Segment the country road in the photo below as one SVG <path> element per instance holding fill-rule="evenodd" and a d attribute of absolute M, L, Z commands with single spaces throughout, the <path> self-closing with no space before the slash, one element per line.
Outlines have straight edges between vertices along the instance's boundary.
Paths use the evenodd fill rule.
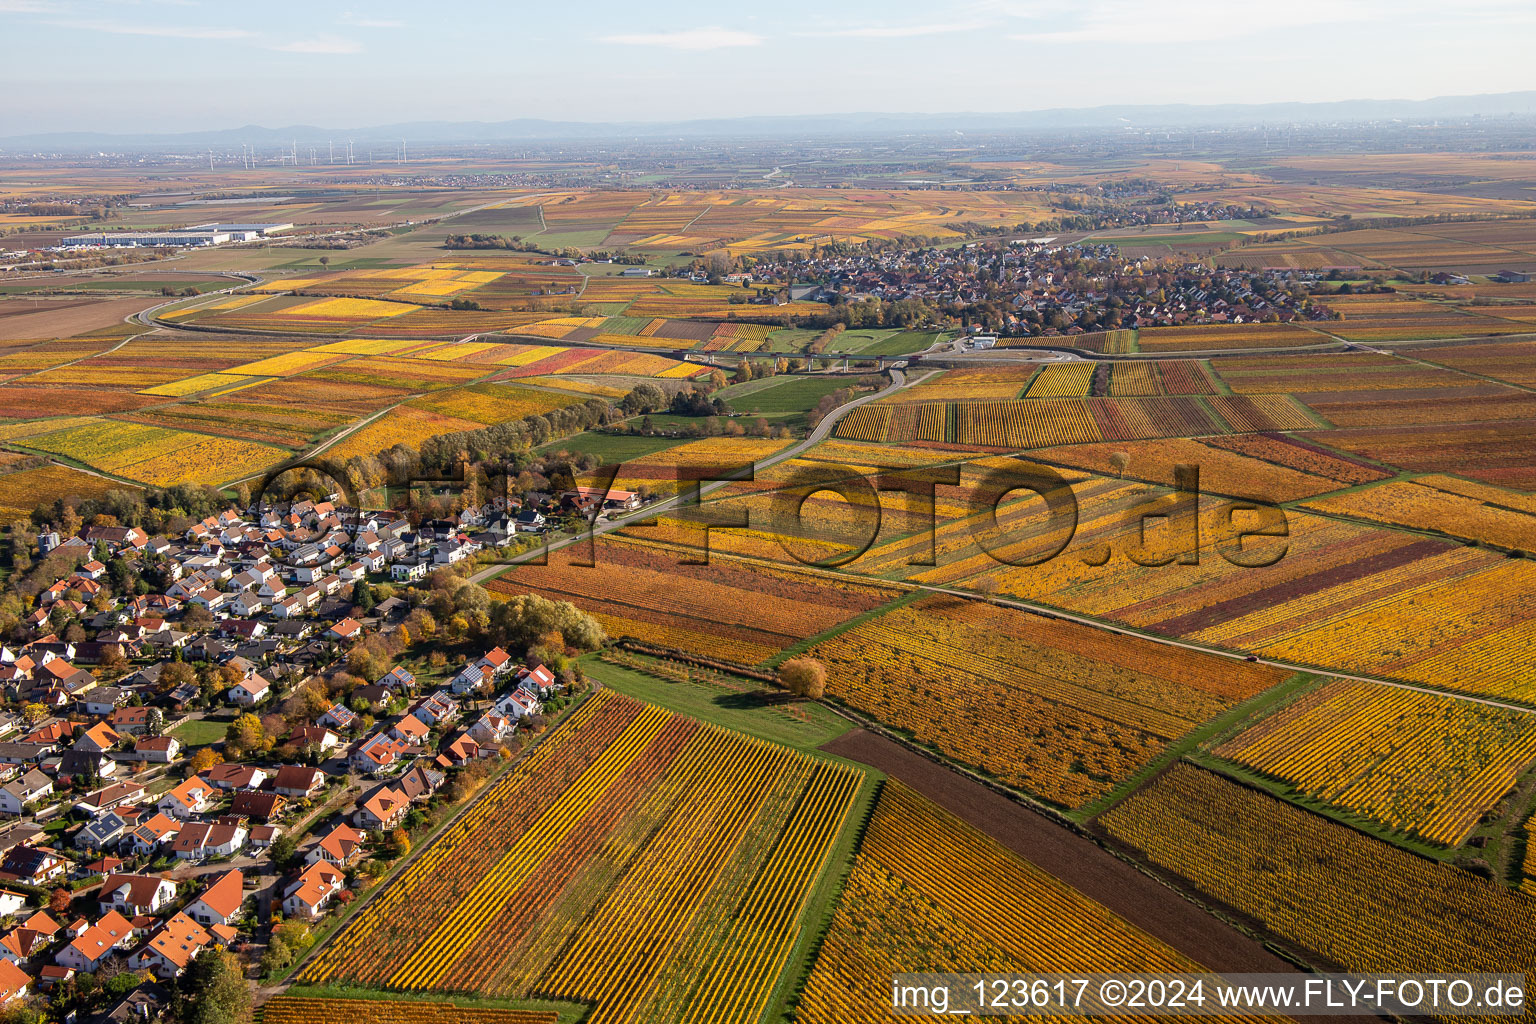
<path fill-rule="evenodd" d="M 587 538 L 600 536 L 621 529 L 633 522 L 654 517 L 692 501 L 691 493 L 681 493 L 621 517 L 593 524 L 589 530 L 513 556 L 508 563 L 499 563 L 472 575 L 470 582 L 481 583 L 507 570 L 509 564 L 517 564 L 560 549 Z M 825 440 L 843 417 L 860 406 L 881 399 L 927 378 L 931 373 L 915 377 L 909 381 L 902 370 L 891 369 L 892 383 L 882 390 L 852 401 L 832 411 L 801 441 L 754 463 L 749 469 L 754 470 L 768 468 L 799 455 Z M 728 478 L 699 484 L 699 500 L 732 482 L 745 478 L 745 472 L 740 472 Z"/>

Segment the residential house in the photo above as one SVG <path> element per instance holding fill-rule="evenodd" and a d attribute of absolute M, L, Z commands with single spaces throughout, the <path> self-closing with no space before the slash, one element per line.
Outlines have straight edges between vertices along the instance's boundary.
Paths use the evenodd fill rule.
<path fill-rule="evenodd" d="M 273 778 L 273 792 L 294 799 L 303 799 L 312 797 L 324 787 L 326 779 L 325 773 L 318 769 L 305 766 L 283 766 L 278 769 Z"/>
<path fill-rule="evenodd" d="M 450 682 L 450 690 L 456 695 L 461 695 L 479 689 L 485 685 L 486 676 L 483 670 L 476 664 L 468 664 L 456 674 Z"/>
<path fill-rule="evenodd" d="M 61 966 L 88 973 L 94 972 L 116 951 L 124 948 L 132 941 L 133 933 L 131 922 L 114 909 L 108 912 L 94 925 L 89 926 L 60 951 L 55 960 Z"/>
<path fill-rule="evenodd" d="M 416 685 L 416 677 L 408 670 L 402 667 L 395 667 L 377 680 L 376 684 L 392 691 L 401 691 L 408 692 L 414 690 Z"/>
<path fill-rule="evenodd" d="M 236 824 L 194 822 L 184 825 L 170 846 L 177 859 L 196 861 L 223 856 L 230 856 L 245 846 L 249 833 L 246 827 Z"/>
<path fill-rule="evenodd" d="M 111 910 L 115 910 L 129 917 L 156 914 L 165 906 L 175 900 L 177 889 L 175 882 L 161 876 L 132 874 L 112 874 L 104 881 L 97 897 L 100 912 L 104 914 Z"/>
<path fill-rule="evenodd" d="M 117 707 L 107 713 L 107 724 L 115 732 L 120 735 L 142 736 L 148 728 L 152 715 L 160 715 L 159 710 L 141 705 L 128 707 Z"/>
<path fill-rule="evenodd" d="M 381 731 L 368 738 L 355 749 L 349 758 L 349 765 L 355 770 L 364 774 L 377 775 L 387 771 L 414 748 L 397 740 L 385 732 Z"/>
<path fill-rule="evenodd" d="M 103 716 L 110 715 L 116 710 L 127 704 L 132 696 L 132 691 L 118 687 L 97 687 L 82 700 L 82 708 L 87 715 Z"/>
<path fill-rule="evenodd" d="M 334 732 L 322 726 L 306 726 L 293 729 L 288 738 L 289 742 L 300 749 L 314 747 L 323 753 L 339 745 L 340 737 Z"/>
<path fill-rule="evenodd" d="M 159 812 L 130 830 L 122 842 L 137 856 L 148 856 L 157 855 L 160 850 L 173 842 L 182 827 L 180 823 Z"/>
<path fill-rule="evenodd" d="M 449 722 L 459 715 L 459 705 L 448 694 L 440 692 L 419 698 L 412 706 L 409 713 L 413 716 L 429 726 Z"/>
<path fill-rule="evenodd" d="M 514 733 L 516 728 L 515 723 L 509 718 L 494 711 L 489 711 L 468 728 L 468 736 L 480 745 L 497 745 L 502 743 Z"/>
<path fill-rule="evenodd" d="M 23 998 L 29 994 L 33 980 L 29 975 L 9 959 L 0 959 L 0 1007 L 15 1000 Z"/>
<path fill-rule="evenodd" d="M 515 721 L 540 713 L 541 707 L 537 699 L 527 690 L 519 687 L 502 697 L 496 704 L 496 711 L 501 714 Z"/>
<path fill-rule="evenodd" d="M 227 693 L 228 702 L 244 707 L 252 707 L 266 698 L 271 693 L 271 683 L 258 673 L 253 675 L 231 687 Z"/>
<path fill-rule="evenodd" d="M 161 980 L 169 980 L 180 976 L 191 963 L 197 953 L 215 940 L 209 931 L 184 913 L 177 913 L 162 925 L 130 960 L 131 969 L 141 971 L 148 970 Z"/>
<path fill-rule="evenodd" d="M 0 788 L 0 811 L 7 815 L 20 816 L 26 804 L 42 801 L 53 794 L 53 780 L 36 769 L 32 769 L 20 778 Z"/>
<path fill-rule="evenodd" d="M 349 643 L 363 636 L 363 625 L 355 619 L 348 617 L 339 621 L 326 630 L 323 638 L 342 643 Z"/>
<path fill-rule="evenodd" d="M 531 667 L 525 667 L 518 670 L 515 677 L 517 687 L 530 691 L 535 696 L 542 699 L 552 696 L 558 687 L 558 682 L 552 671 L 542 664 Z"/>
<path fill-rule="evenodd" d="M 259 767 L 236 763 L 224 763 L 209 768 L 201 775 L 205 780 L 222 791 L 253 790 L 261 788 L 268 778 L 267 770 Z"/>
<path fill-rule="evenodd" d="M 488 652 L 476 663 L 486 675 L 494 679 L 499 677 L 513 670 L 516 666 L 511 657 L 505 650 L 498 646 Z"/>
<path fill-rule="evenodd" d="M 92 753 L 109 753 L 122 739 L 106 722 L 98 722 L 83 732 L 73 745 L 72 749 Z"/>
<path fill-rule="evenodd" d="M 93 812 L 109 811 L 122 805 L 141 801 L 145 795 L 145 787 L 139 783 L 130 781 L 113 784 L 89 794 L 82 800 L 76 802 L 75 808 Z"/>
<path fill-rule="evenodd" d="M 410 809 L 411 801 L 405 792 L 393 786 L 382 786 L 361 802 L 353 819 L 361 828 L 375 830 L 389 830 L 399 826 Z"/>
<path fill-rule="evenodd" d="M 175 760 L 181 748 L 180 741 L 172 736 L 138 738 L 132 750 L 121 756 L 126 759 L 154 763 L 168 764 Z"/>
<path fill-rule="evenodd" d="M 287 798 L 280 793 L 246 790 L 235 794 L 230 810 L 232 814 L 263 822 L 269 822 L 280 814 Z"/>
<path fill-rule="evenodd" d="M 400 742 L 411 745 L 422 745 L 426 740 L 430 731 L 430 727 L 420 719 L 412 715 L 406 715 L 393 724 L 389 730 L 389 734 Z"/>
<path fill-rule="evenodd" d="M 73 779 L 77 778 L 96 779 L 108 778 L 116 774 L 119 764 L 107 753 L 90 750 L 70 749 L 61 755 L 58 770 L 59 779 Z"/>
<path fill-rule="evenodd" d="M 158 809 L 171 817 L 184 820 L 207 811 L 215 800 L 216 788 L 201 776 L 193 776 L 166 793 L 157 804 Z"/>
<path fill-rule="evenodd" d="M 305 859 L 307 865 L 322 861 L 342 869 L 361 854 L 365 833 L 344 824 L 339 824 L 331 830 L 306 852 Z"/>
<path fill-rule="evenodd" d="M 331 706 L 318 720 L 318 724 L 322 726 L 329 726 L 341 731 L 346 731 L 351 728 L 357 717 L 354 713 L 343 704 L 338 703 Z"/>
<path fill-rule="evenodd" d="M 124 816 L 110 810 L 99 814 L 80 828 L 72 842 L 76 849 L 85 850 L 99 850 L 106 849 L 115 844 L 125 835 L 129 827 L 128 821 Z"/>
<path fill-rule="evenodd" d="M 238 914 L 245 900 L 244 877 L 240 870 L 232 870 L 220 875 L 184 910 L 192 919 L 203 925 L 230 925 Z"/>
<path fill-rule="evenodd" d="M 416 764 L 401 774 L 394 782 L 394 786 L 403 793 L 413 802 L 424 802 L 441 787 L 445 781 L 445 776 L 441 773 Z"/>
<path fill-rule="evenodd" d="M 323 914 L 330 901 L 343 887 L 343 877 L 340 871 L 329 864 L 317 862 L 311 865 L 299 878 L 287 888 L 282 905 L 283 911 L 287 916 L 313 920 Z"/>

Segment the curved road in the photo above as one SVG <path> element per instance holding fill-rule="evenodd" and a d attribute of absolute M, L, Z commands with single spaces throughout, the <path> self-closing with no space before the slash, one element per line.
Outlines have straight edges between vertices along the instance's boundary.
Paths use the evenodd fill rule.
<path fill-rule="evenodd" d="M 470 582 L 480 583 L 507 570 L 508 566 L 538 557 L 590 537 L 594 538 L 621 529 L 633 522 L 657 516 L 691 502 L 692 493 L 680 493 L 671 497 L 644 507 L 624 516 L 595 523 L 586 531 L 513 556 L 508 563 L 499 563 L 470 576 Z M 754 463 L 752 469 L 767 468 L 797 456 L 825 440 L 841 419 L 858 407 L 885 397 L 925 379 L 930 373 L 908 380 L 902 370 L 891 369 L 892 383 L 884 389 L 843 405 L 827 415 L 803 440 Z M 745 477 L 743 470 L 727 478 L 699 484 L 699 499 Z"/>

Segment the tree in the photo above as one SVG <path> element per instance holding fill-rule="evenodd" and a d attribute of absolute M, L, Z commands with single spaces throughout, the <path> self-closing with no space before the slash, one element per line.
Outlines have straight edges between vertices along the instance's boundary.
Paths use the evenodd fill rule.
<path fill-rule="evenodd" d="M 172 661 L 162 664 L 156 690 L 162 693 L 167 693 L 179 686 L 196 682 L 196 673 L 192 666 L 183 661 Z"/>
<path fill-rule="evenodd" d="M 1128 452 L 1118 451 L 1111 454 L 1109 460 L 1118 478 L 1123 476 L 1131 461 L 1131 457 Z"/>
<path fill-rule="evenodd" d="M 269 848 L 269 854 L 274 865 L 280 870 L 286 870 L 295 859 L 298 849 L 298 838 L 285 832 L 272 842 Z"/>
<path fill-rule="evenodd" d="M 272 745 L 260 719 L 253 713 L 247 712 L 236 717 L 227 729 L 225 749 L 233 759 L 239 760 L 251 754 L 265 752 Z"/>
<path fill-rule="evenodd" d="M 538 595 L 526 594 L 514 596 L 490 609 L 488 631 L 492 640 L 499 645 L 524 650 L 535 645 L 554 632 L 560 633 L 564 646 L 583 651 L 595 650 L 607 640 L 603 627 L 589 615 L 568 602 L 551 600 Z"/>
<path fill-rule="evenodd" d="M 358 580 L 353 587 L 352 601 L 365 615 L 371 612 L 377 603 L 367 580 L 363 578 Z"/>
<path fill-rule="evenodd" d="M 131 668 L 120 644 L 105 644 L 99 664 L 99 673 L 106 678 L 116 678 L 126 673 Z"/>
<path fill-rule="evenodd" d="M 779 683 L 792 693 L 811 699 L 819 699 L 824 696 L 827 673 L 826 668 L 820 661 L 805 657 L 789 659 L 781 665 L 778 672 Z"/>
<path fill-rule="evenodd" d="M 164 716 L 159 708 L 150 708 L 146 714 L 143 736 L 156 737 L 162 734 L 164 723 Z"/>
<path fill-rule="evenodd" d="M 177 985 L 184 998 L 177 1011 L 182 1024 L 245 1024 L 251 1018 L 251 994 L 236 957 L 220 949 L 205 948 L 196 955 Z"/>
<path fill-rule="evenodd" d="M 49 711 L 46 705 L 39 703 L 28 703 L 23 709 L 23 718 L 28 725 L 36 725 L 49 717 Z"/>
<path fill-rule="evenodd" d="M 405 856 L 410 852 L 411 844 L 409 835 L 403 828 L 396 828 L 389 833 L 386 845 L 386 853 L 390 858 L 395 859 Z"/>
<path fill-rule="evenodd" d="M 51 913 L 56 917 L 63 918 L 68 916 L 72 899 L 72 895 L 69 890 L 61 887 L 53 890 L 50 896 L 48 907 Z"/>
<path fill-rule="evenodd" d="M 219 764 L 224 763 L 224 757 L 211 747 L 203 747 L 191 758 L 189 768 L 191 774 L 196 775 L 206 771 Z"/>

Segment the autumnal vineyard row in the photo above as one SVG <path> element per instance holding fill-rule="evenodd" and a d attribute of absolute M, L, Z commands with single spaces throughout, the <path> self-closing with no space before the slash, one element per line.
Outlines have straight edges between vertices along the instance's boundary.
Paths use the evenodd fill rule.
<path fill-rule="evenodd" d="M 976 602 L 932 598 L 895 609 L 818 645 L 813 651 L 829 668 L 828 694 L 885 723 L 906 731 L 949 756 L 1059 804 L 1075 808 L 1111 789 L 1177 738 L 1234 703 L 1280 681 L 1279 673 L 1253 665 L 1235 668 L 1215 658 Z"/>
<path fill-rule="evenodd" d="M 347 998 L 320 998 L 280 995 L 272 998 L 259 1011 L 259 1024 L 557 1024 L 559 1015 L 552 1011 L 517 1010 L 487 1007 L 459 1007 L 450 1002 L 371 1000 Z"/>
<path fill-rule="evenodd" d="M 906 972 L 988 973 L 1097 971 L 1152 972 L 1199 971 L 1200 967 L 1099 904 L 1009 852 L 982 833 L 893 779 L 886 781 L 840 903 L 797 1005 L 796 1019 L 811 1024 L 872 1024 L 889 1020 L 891 976 Z"/>
<path fill-rule="evenodd" d="M 1110 833 L 1137 848 L 1157 864 L 1189 880 L 1200 891 L 1252 917 L 1278 935 L 1350 971 L 1432 973 L 1452 964 L 1464 972 L 1529 972 L 1536 968 L 1536 902 L 1460 869 L 1422 858 L 1196 767 L 1181 763 L 1098 820 Z"/>
<path fill-rule="evenodd" d="M 756 1021 L 799 934 L 801 913 L 864 778 L 853 769 L 681 717 L 603 689 L 502 780 L 333 940 L 300 976 L 306 982 L 342 981 L 412 991 L 465 991 L 514 998 L 536 996 L 597 1004 L 590 1022 Z"/>
<path fill-rule="evenodd" d="M 1292 783 L 1308 794 L 1375 819 L 1387 825 L 1449 846 L 1463 842 L 1483 813 L 1499 801 L 1536 756 L 1536 716 L 1499 707 L 1363 682 L 1339 681 L 1315 691 L 1219 748 L 1216 753 Z"/>

